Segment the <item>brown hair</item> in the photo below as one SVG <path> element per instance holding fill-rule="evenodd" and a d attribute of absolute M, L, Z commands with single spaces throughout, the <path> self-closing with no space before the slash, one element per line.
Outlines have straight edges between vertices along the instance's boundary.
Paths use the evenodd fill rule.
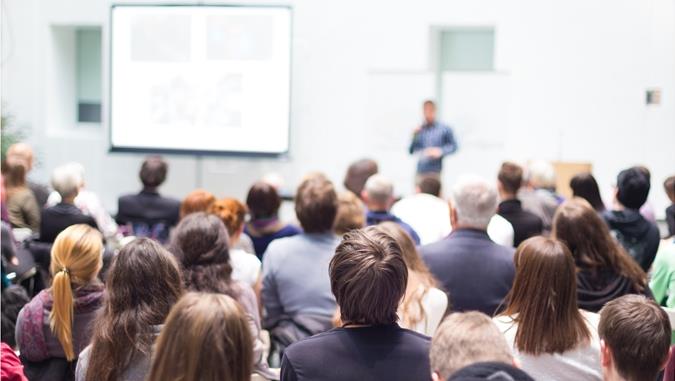
<path fill-rule="evenodd" d="M 119 379 L 132 360 L 132 356 L 137 352 L 148 355 L 155 340 L 153 326 L 163 324 L 171 308 L 182 295 L 182 281 L 178 265 L 172 255 L 158 243 L 146 238 L 137 238 L 122 248 L 115 257 L 107 275 L 106 286 L 106 294 L 104 304 L 93 326 L 92 348 L 86 375 L 87 381 L 102 380 L 113 381 Z"/>
<path fill-rule="evenodd" d="M 225 226 L 219 218 L 213 215 L 208 215 L 202 212 L 190 214 L 181 220 L 173 232 L 170 246 L 171 250 L 182 264 L 185 284 L 188 290 L 195 291 L 222 293 L 237 297 L 231 277 L 232 270 L 228 248 L 229 244 L 229 238 Z"/>
<path fill-rule="evenodd" d="M 397 312 L 398 306 L 405 292 L 408 273 L 400 248 L 396 241 L 381 230 L 375 227 L 368 227 L 360 230 L 354 230 L 345 234 L 343 239 L 336 249 L 335 255 L 330 263 L 329 270 L 331 282 L 331 289 L 340 308 L 341 321 L 347 324 L 359 324 L 374 325 L 395 323 L 398 319 Z"/>
<path fill-rule="evenodd" d="M 400 247 L 403 258 L 408 270 L 408 278 L 405 295 L 403 302 L 399 307 L 400 316 L 404 326 L 409 327 L 413 327 L 425 319 L 422 301 L 430 289 L 436 286 L 437 282 L 421 258 L 410 235 L 396 223 L 392 222 L 383 222 L 376 227 L 394 239 Z"/>
<path fill-rule="evenodd" d="M 519 165 L 515 163 L 511 162 L 503 162 L 498 174 L 498 179 L 502 186 L 504 190 L 508 193 L 512 194 L 516 194 L 522 185 L 523 179 L 523 168 Z"/>
<path fill-rule="evenodd" d="M 72 330 L 74 307 L 73 288 L 90 283 L 96 278 L 102 266 L 102 254 L 103 248 L 102 237 L 99 231 L 87 225 L 79 224 L 69 226 L 57 236 L 51 250 L 50 272 L 52 276 L 52 285 L 50 290 L 53 298 L 53 305 L 49 316 L 50 328 L 62 346 L 67 360 L 71 361 L 77 359 L 73 346 Z"/>
<path fill-rule="evenodd" d="M 368 178 L 378 172 L 378 165 L 376 161 L 367 158 L 356 161 L 348 167 L 343 183 L 346 189 L 354 193 L 355 195 L 360 196 L 363 189 Z"/>
<path fill-rule="evenodd" d="M 25 161 L 17 158 L 9 158 L 2 164 L 2 174 L 5 181 L 5 186 L 8 198 L 17 191 L 21 189 L 27 189 L 27 182 L 26 178 L 27 172 L 27 165 Z"/>
<path fill-rule="evenodd" d="M 207 380 L 248 381 L 251 377 L 253 366 L 253 354 L 252 341 L 246 316 L 240 305 L 233 299 L 225 295 L 197 293 L 188 293 L 179 300 L 171 311 L 157 343 L 148 381 L 190 381 Z"/>
<path fill-rule="evenodd" d="M 265 182 L 256 182 L 249 190 L 246 200 L 246 203 L 250 211 L 252 220 L 276 217 L 282 201 L 275 187 Z"/>
<path fill-rule="evenodd" d="M 520 244 L 516 251 L 514 258 L 516 273 L 512 289 L 507 297 L 508 306 L 502 315 L 512 316 L 518 327 L 515 339 L 515 346 L 519 351 L 534 355 L 545 353 L 561 353 L 573 348 L 581 342 L 590 339 L 590 332 L 577 306 L 576 274 L 573 257 L 565 245 L 553 239 L 542 237 L 533 237 Z"/>
<path fill-rule="evenodd" d="M 215 201 L 209 208 L 209 212 L 220 218 L 224 224 L 230 236 L 231 237 L 238 233 L 242 227 L 245 221 L 246 215 L 248 211 L 245 205 L 236 199 L 232 198 L 227 198 Z"/>
<path fill-rule="evenodd" d="M 552 224 L 552 233 L 555 238 L 564 242 L 572 253 L 577 267 L 594 271 L 609 267 L 619 274 L 631 280 L 635 289 L 640 293 L 647 285 L 647 276 L 641 268 L 626 252 L 624 248 L 613 239 L 606 224 L 586 200 L 578 198 L 574 198 L 563 203 L 556 211 Z"/>
<path fill-rule="evenodd" d="M 641 295 L 626 295 L 607 303 L 600 312 L 600 320 L 598 328 L 599 335 L 609 349 L 613 359 L 614 365 L 621 377 L 627 380 L 654 380 L 668 358 L 671 336 L 671 327 L 667 313 L 653 301 Z"/>
<path fill-rule="evenodd" d="M 672 203 L 675 203 L 675 176 L 670 176 L 663 182 L 664 189 L 667 195 Z"/>
<path fill-rule="evenodd" d="M 182 218 L 189 214 L 197 212 L 207 212 L 211 206 L 216 200 L 215 196 L 211 193 L 203 189 L 198 189 L 189 193 L 182 202 L 180 208 L 180 218 Z"/>
<path fill-rule="evenodd" d="M 434 174 L 426 174 L 420 175 L 417 182 L 417 186 L 420 192 L 425 194 L 429 194 L 438 197 L 440 196 L 441 186 L 441 182 L 439 176 Z"/>
<path fill-rule="evenodd" d="M 365 208 L 362 201 L 353 193 L 350 191 L 346 191 L 338 194 L 338 206 L 333 229 L 339 236 L 352 230 L 361 228 L 365 226 Z"/>
<path fill-rule="evenodd" d="M 139 173 L 139 177 L 144 186 L 150 188 L 155 188 L 161 185 L 165 181 L 168 170 L 168 165 L 161 156 L 149 156 L 143 162 Z"/>
<path fill-rule="evenodd" d="M 295 198 L 295 209 L 297 217 L 303 229 L 307 233 L 323 233 L 331 230 L 337 213 L 337 196 L 332 183 L 324 178 L 315 176 L 307 179 L 302 182 L 297 190 Z"/>
<path fill-rule="evenodd" d="M 461 368 L 479 362 L 499 362 L 509 364 L 513 363 L 513 356 L 510 348 L 503 335 L 489 317 L 481 312 L 472 311 L 461 313 L 454 313 L 445 318 L 438 328 L 432 340 L 430 351 L 430 363 L 432 370 L 444 380 Z"/>

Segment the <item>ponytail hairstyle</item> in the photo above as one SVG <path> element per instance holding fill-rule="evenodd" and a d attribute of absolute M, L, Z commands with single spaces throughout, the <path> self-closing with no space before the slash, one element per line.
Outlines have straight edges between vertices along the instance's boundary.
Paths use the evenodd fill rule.
<path fill-rule="evenodd" d="M 51 251 L 51 259 L 50 272 L 52 276 L 52 284 L 51 291 L 53 299 L 53 305 L 49 317 L 51 330 L 57 338 L 61 345 L 68 361 L 76 360 L 73 347 L 72 328 L 74 309 L 73 289 L 89 283 L 96 278 L 102 266 L 102 255 L 103 247 L 101 234 L 95 229 L 87 225 L 80 224 L 68 227 L 57 236 Z"/>

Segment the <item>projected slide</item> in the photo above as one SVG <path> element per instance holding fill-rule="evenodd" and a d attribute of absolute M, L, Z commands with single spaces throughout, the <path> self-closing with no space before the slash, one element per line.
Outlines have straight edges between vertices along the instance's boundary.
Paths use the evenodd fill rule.
<path fill-rule="evenodd" d="M 285 7 L 171 6 L 149 6 L 115 5 L 112 9 L 110 87 L 110 136 L 112 149 L 164 150 L 279 154 L 287 151 L 289 142 L 291 10 Z"/>

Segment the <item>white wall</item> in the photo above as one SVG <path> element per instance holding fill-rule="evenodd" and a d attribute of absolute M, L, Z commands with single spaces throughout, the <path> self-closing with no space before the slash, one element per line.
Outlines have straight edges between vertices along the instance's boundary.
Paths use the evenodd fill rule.
<path fill-rule="evenodd" d="M 496 73 L 456 73 L 443 75 L 444 117 L 458 132 L 462 151 L 446 161 L 445 182 L 450 184 L 458 173 L 475 172 L 493 178 L 501 160 L 549 159 L 592 162 L 600 185 L 608 192 L 618 170 L 637 163 L 647 165 L 653 173 L 653 190 L 650 196 L 660 216 L 667 202 L 660 183 L 675 171 L 675 0 L 494 0 L 356 1 L 299 0 L 288 2 L 294 7 L 291 151 L 289 157 L 276 159 L 242 158 L 205 158 L 200 162 L 191 156 L 170 156 L 171 170 L 164 192 L 180 197 L 198 185 L 219 194 L 243 197 L 249 184 L 268 171 L 280 172 L 290 187 L 308 170 L 322 170 L 339 183 L 349 162 L 368 155 L 380 161 L 382 171 L 396 180 L 400 193 L 411 191 L 415 161 L 405 153 L 412 128 L 419 122 L 420 101 L 435 94 L 431 36 L 432 27 L 494 25 L 496 30 Z M 3 0 L 2 5 L 2 110 L 13 115 L 15 124 L 27 130 L 41 162 L 33 177 L 46 180 L 51 169 L 64 161 L 77 160 L 87 165 L 89 187 L 99 193 L 110 210 L 116 209 L 116 195 L 138 189 L 136 173 L 143 155 L 108 153 L 107 131 L 103 128 L 59 124 L 66 78 L 53 68 L 58 64 L 52 25 L 102 25 L 105 32 L 110 2 L 103 0 Z M 662 105 L 644 106 L 645 91 L 649 86 L 662 89 Z"/>

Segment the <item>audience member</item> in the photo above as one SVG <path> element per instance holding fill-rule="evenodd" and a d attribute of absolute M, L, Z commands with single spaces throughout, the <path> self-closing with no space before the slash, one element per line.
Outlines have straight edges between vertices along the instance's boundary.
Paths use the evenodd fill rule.
<path fill-rule="evenodd" d="M 3 341 L 0 345 L 0 378 L 4 381 L 28 381 L 24 373 L 22 364 L 19 358 L 11 347 Z"/>
<path fill-rule="evenodd" d="M 165 181 L 168 170 L 168 165 L 160 156 L 149 156 L 142 164 L 139 174 L 143 187 L 140 193 L 122 196 L 118 201 L 118 213 L 116 217 L 117 223 L 125 226 L 127 233 L 135 236 L 152 238 L 164 243 L 169 239 L 169 231 L 179 220 L 180 201 L 159 195 L 158 189 Z"/>
<path fill-rule="evenodd" d="M 118 226 L 103 205 L 99 197 L 93 192 L 86 188 L 84 179 L 85 171 L 83 164 L 72 162 L 61 167 L 64 172 L 66 170 L 79 179 L 78 186 L 78 193 L 74 200 L 73 204 L 85 214 L 92 217 L 96 222 L 98 228 L 106 239 L 117 239 Z M 54 206 L 62 202 L 61 196 L 58 192 L 54 191 L 49 196 L 47 203 L 48 207 Z"/>
<path fill-rule="evenodd" d="M 281 379 L 285 381 L 296 380 L 322 380 L 326 381 L 359 380 L 429 380 L 429 337 L 401 328 L 397 324 L 397 309 L 405 293 L 408 274 L 401 250 L 396 241 L 376 227 L 371 227 L 360 230 L 354 230 L 346 234 L 329 265 L 331 289 L 339 306 L 343 326 L 295 343 L 286 350 L 281 367 Z"/>
<path fill-rule="evenodd" d="M 665 217 L 668 228 L 668 236 L 670 237 L 675 236 L 675 176 L 669 176 L 664 182 L 664 188 L 671 204 L 666 208 Z"/>
<path fill-rule="evenodd" d="M 508 364 L 514 364 L 514 359 L 510 348 L 502 334 L 488 316 L 480 312 L 472 311 L 463 313 L 454 313 L 445 318 L 434 335 L 432 341 L 429 355 L 432 374 L 432 379 L 436 381 L 445 380 L 462 368 L 472 364 L 486 362 L 494 362 Z"/>
<path fill-rule="evenodd" d="M 637 167 L 633 167 L 620 172 L 617 178 L 617 186 L 613 210 L 604 212 L 604 217 L 612 232 L 620 243 L 624 246 L 630 255 L 635 259 L 645 272 L 649 270 L 658 249 L 660 234 L 657 226 L 644 218 L 639 211 L 646 201 L 650 188 L 650 180 L 643 170 Z"/>
<path fill-rule="evenodd" d="M 2 290 L 1 317 L 1 328 L 0 330 L 2 343 L 6 344 L 15 349 L 17 345 L 16 338 L 16 323 L 20 310 L 31 300 L 23 287 L 16 285 L 12 285 Z"/>
<path fill-rule="evenodd" d="M 599 354 L 600 345 L 596 330 L 598 319 L 598 315 L 578 309 L 576 297 L 575 267 L 572 255 L 562 242 L 542 237 L 533 237 L 523 242 L 518 248 L 515 255 L 516 274 L 506 310 L 494 320 L 512 348 L 523 369 L 537 380 L 600 380 L 602 376 Z"/>
<path fill-rule="evenodd" d="M 237 302 L 227 295 L 215 294 L 188 293 L 180 299 L 172 309 L 158 339 L 148 381 L 173 381 L 184 380 L 188 381 L 205 380 L 249 381 L 251 378 L 253 359 L 252 339 L 247 329 L 247 318 L 245 313 Z"/>
<path fill-rule="evenodd" d="M 256 289 L 259 287 L 259 283 L 261 276 L 261 261 L 253 254 L 248 253 L 241 249 L 234 248 L 238 242 L 243 233 L 245 220 L 247 212 L 246 206 L 238 200 L 231 198 L 224 199 L 215 201 L 211 206 L 209 212 L 220 218 L 228 231 L 230 247 L 234 247 L 229 252 L 232 269 L 232 279 L 238 281 L 245 283 Z"/>
<path fill-rule="evenodd" d="M 473 364 L 461 369 L 447 379 L 450 381 L 477 381 L 481 380 L 492 381 L 533 381 L 533 378 L 522 370 L 511 365 L 500 362 L 483 362 Z"/>
<path fill-rule="evenodd" d="M 103 300 L 103 285 L 97 277 L 102 265 L 102 236 L 98 231 L 86 225 L 72 225 L 59 234 L 53 245 L 50 271 L 53 278 L 51 287 L 40 292 L 23 308 L 19 314 L 16 326 L 16 337 L 27 376 L 31 380 L 53 380 L 72 379 L 75 362 L 81 350 L 88 344 L 91 337 L 92 321 Z"/>
<path fill-rule="evenodd" d="M 391 213 L 411 225 L 415 232 L 419 234 L 421 244 L 428 244 L 439 240 L 447 236 L 451 230 L 449 219 L 449 210 L 447 202 L 440 198 L 441 190 L 441 182 L 437 175 L 426 174 L 417 176 L 416 193 L 413 195 L 405 197 L 394 204 L 391 208 Z"/>
<path fill-rule="evenodd" d="M 17 160 L 24 162 L 26 165 L 26 177 L 32 171 L 34 163 L 34 154 L 32 149 L 27 143 L 15 143 L 8 147 L 6 158 L 9 161 Z M 27 178 L 26 182 L 28 187 L 33 194 L 40 209 L 46 205 L 50 192 L 46 185 L 34 182 Z"/>
<path fill-rule="evenodd" d="M 652 266 L 650 276 L 649 287 L 656 302 L 660 305 L 670 308 L 675 308 L 675 240 L 671 238 L 662 241 Z"/>
<path fill-rule="evenodd" d="M 196 189 L 188 194 L 183 200 L 180 207 L 180 219 L 184 218 L 186 215 L 197 212 L 208 212 L 210 208 L 216 200 L 215 196 L 211 193 L 203 189 Z"/>
<path fill-rule="evenodd" d="M 256 182 L 250 189 L 247 196 L 246 202 L 250 215 L 250 220 L 245 226 L 245 233 L 252 239 L 256 255 L 261 260 L 269 244 L 275 239 L 293 236 L 303 232 L 299 228 L 293 225 L 284 223 L 279 220 L 278 213 L 282 201 L 275 187 L 265 182 Z"/>
<path fill-rule="evenodd" d="M 554 192 L 556 186 L 555 179 L 556 175 L 553 165 L 547 161 L 538 160 L 528 163 L 523 186 L 517 191 L 517 198 L 522 202 L 522 209 L 534 214 L 542 220 L 543 226 L 543 232 L 546 234 L 550 233 L 553 217 L 558 206 L 559 202 Z"/>
<path fill-rule="evenodd" d="M 385 222 L 377 226 L 380 230 L 394 239 L 399 246 L 408 270 L 408 280 L 403 301 L 399 307 L 399 322 L 401 326 L 429 336 L 433 335 L 448 307 L 448 295 L 436 287 L 437 282 L 432 275 L 422 260 L 411 238 L 398 224 L 391 222 Z"/>
<path fill-rule="evenodd" d="M 632 381 L 655 380 L 658 374 L 665 366 L 669 356 L 669 349 L 671 341 L 671 326 L 666 312 L 653 302 L 643 296 L 633 295 L 627 295 L 608 303 L 601 311 L 598 332 L 601 339 L 601 356 L 602 368 L 605 381 Z"/>
<path fill-rule="evenodd" d="M 573 193 L 573 197 L 577 197 L 585 199 L 593 208 L 597 213 L 602 213 L 607 209 L 602 199 L 598 184 L 596 180 L 591 173 L 584 172 L 586 173 L 580 173 L 573 176 L 570 182 L 570 187 Z"/>
<path fill-rule="evenodd" d="M 501 166 L 498 176 L 498 188 L 501 200 L 498 209 L 498 214 L 508 220 L 514 228 L 514 246 L 517 247 L 521 242 L 530 237 L 542 234 L 543 230 L 543 224 L 542 219 L 530 212 L 524 210 L 520 201 L 516 196 L 523 183 L 523 168 L 516 164 L 511 162 L 505 162 Z"/>
<path fill-rule="evenodd" d="M 382 222 L 389 221 L 399 224 L 412 238 L 417 246 L 420 244 L 420 238 L 412 227 L 390 212 L 391 207 L 394 201 L 393 190 L 393 185 L 389 179 L 380 174 L 376 174 L 368 178 L 361 196 L 367 208 L 366 217 L 366 224 L 370 226 L 378 224 Z"/>
<path fill-rule="evenodd" d="M 52 186 L 60 196 L 61 200 L 58 204 L 47 208 L 42 211 L 39 240 L 43 242 L 53 242 L 60 233 L 69 226 L 79 224 L 85 224 L 97 229 L 99 227 L 93 217 L 84 214 L 74 203 L 79 191 L 81 180 L 79 175 L 73 166 L 65 165 L 56 168 L 52 174 Z"/>
<path fill-rule="evenodd" d="M 294 236 L 275 240 L 269 246 L 263 259 L 263 279 L 261 297 L 266 312 L 265 327 L 269 329 L 277 352 L 281 353 L 286 346 L 299 339 L 329 329 L 331 325 L 331 319 L 336 307 L 335 300 L 332 294 L 328 274 L 329 263 L 339 242 L 332 229 L 337 211 L 337 197 L 332 182 L 321 178 L 310 178 L 302 182 L 296 191 L 295 202 L 295 212 L 305 233 Z"/>
<path fill-rule="evenodd" d="M 338 194 L 338 207 L 333 229 L 337 235 L 341 236 L 350 231 L 355 229 L 359 229 L 365 226 L 365 208 L 363 203 L 355 194 L 350 191 L 345 191 Z"/>
<path fill-rule="evenodd" d="M 448 237 L 438 242 L 421 247 L 420 252 L 430 271 L 440 282 L 444 290 L 449 293 L 450 303 L 455 311 L 463 311 L 476 310 L 491 315 L 495 313 L 510 289 L 514 276 L 513 249 L 496 244 L 489 237 L 486 231 L 488 225 L 497 208 L 497 192 L 494 186 L 482 179 L 475 177 L 462 177 L 452 190 L 450 215 L 453 231 Z"/>
<path fill-rule="evenodd" d="M 156 242 L 146 238 L 138 238 L 126 245 L 115 258 L 111 267 L 107 274 L 103 306 L 93 324 L 92 340 L 90 345 L 81 352 L 77 364 L 75 381 L 115 381 L 119 380 L 136 381 L 143 381 L 149 371 L 152 348 L 155 341 L 171 308 L 181 296 L 183 288 L 179 267 L 172 254 Z"/>
<path fill-rule="evenodd" d="M 230 263 L 228 233 L 223 223 L 218 217 L 200 212 L 195 212 L 187 215 L 182 219 L 173 232 L 170 247 L 172 252 L 182 263 L 184 281 L 187 290 L 192 291 L 225 294 L 235 299 L 243 308 L 249 318 L 249 327 L 254 346 L 254 356 L 256 372 L 266 375 L 269 371 L 266 363 L 262 356 L 263 346 L 260 336 L 260 322 L 258 305 L 256 296 L 252 288 L 248 284 L 232 279 L 232 267 Z"/>
<path fill-rule="evenodd" d="M 565 243 L 573 255 L 576 267 L 577 300 L 579 308 L 597 313 L 607 302 L 623 295 L 631 293 L 649 293 L 646 281 L 647 277 L 640 267 L 611 236 L 607 226 L 598 214 L 585 200 L 577 198 L 562 203 L 555 216 L 553 234 L 555 238 Z"/>
<path fill-rule="evenodd" d="M 349 166 L 343 182 L 344 187 L 356 195 L 360 197 L 367 181 L 369 177 L 379 172 L 378 165 L 376 161 L 367 158 L 356 161 Z"/>
<path fill-rule="evenodd" d="M 17 159 L 8 159 L 3 166 L 3 176 L 5 183 L 6 201 L 9 220 L 13 228 L 27 228 L 35 232 L 39 231 L 40 223 L 40 209 L 33 193 L 28 186 L 26 180 L 26 175 L 27 167 L 25 162 Z"/>

